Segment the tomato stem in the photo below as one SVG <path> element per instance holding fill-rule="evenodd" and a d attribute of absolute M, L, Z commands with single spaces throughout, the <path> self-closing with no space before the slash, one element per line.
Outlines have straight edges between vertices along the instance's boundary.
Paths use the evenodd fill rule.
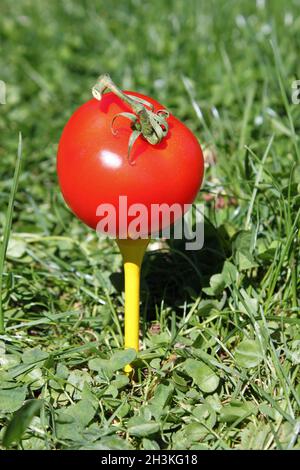
<path fill-rule="evenodd" d="M 133 112 L 135 113 L 136 117 L 130 117 L 130 113 L 119 113 L 124 117 L 129 118 L 133 123 L 132 127 L 134 131 L 138 131 L 150 144 L 154 145 L 159 144 L 168 132 L 168 126 L 167 119 L 169 116 L 168 110 L 159 110 L 155 113 L 152 105 L 145 100 L 140 99 L 134 96 L 126 94 L 114 83 L 108 74 L 103 74 L 98 79 L 96 84 L 92 89 L 93 96 L 100 101 L 104 92 L 107 90 L 111 91 L 130 107 Z M 129 145 L 129 153 L 132 146 Z"/>

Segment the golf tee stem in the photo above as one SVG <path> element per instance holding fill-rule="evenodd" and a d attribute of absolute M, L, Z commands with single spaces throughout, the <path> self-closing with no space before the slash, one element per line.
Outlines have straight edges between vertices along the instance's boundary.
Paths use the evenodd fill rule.
<path fill-rule="evenodd" d="M 138 351 L 139 349 L 139 313 L 140 291 L 140 273 L 143 257 L 150 239 L 139 239 L 135 240 L 129 239 L 119 239 L 117 242 L 121 253 L 123 257 L 125 284 L 125 322 L 124 345 L 125 349 L 132 348 Z M 125 372 L 129 374 L 133 370 L 129 363 L 125 368 Z"/>

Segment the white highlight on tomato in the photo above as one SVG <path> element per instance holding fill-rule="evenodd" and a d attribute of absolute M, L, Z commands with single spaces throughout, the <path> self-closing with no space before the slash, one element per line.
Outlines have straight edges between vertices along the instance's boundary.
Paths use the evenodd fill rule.
<path fill-rule="evenodd" d="M 101 160 L 104 165 L 105 166 L 109 168 L 116 168 L 114 169 L 121 167 L 122 163 L 122 161 L 119 155 L 107 150 L 102 150 L 100 154 L 100 158 Z"/>

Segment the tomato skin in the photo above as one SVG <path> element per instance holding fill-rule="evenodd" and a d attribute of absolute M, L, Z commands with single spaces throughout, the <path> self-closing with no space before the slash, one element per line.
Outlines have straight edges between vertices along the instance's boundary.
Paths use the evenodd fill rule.
<path fill-rule="evenodd" d="M 117 218 L 117 234 L 124 234 L 127 230 L 127 226 L 119 224 L 119 195 L 128 196 L 128 206 L 136 203 L 144 204 L 151 214 L 151 204 L 172 204 L 177 203 L 182 206 L 193 202 L 202 183 L 204 166 L 201 148 L 195 136 L 184 124 L 171 114 L 168 119 L 169 131 L 166 137 L 157 145 L 152 145 L 140 136 L 135 143 L 130 154 L 131 165 L 128 159 L 128 144 L 131 133 L 130 121 L 122 117 L 116 119 L 114 125 L 117 135 L 112 134 L 111 124 L 115 115 L 121 112 L 132 112 L 128 106 L 111 92 L 103 95 L 101 102 L 93 98 L 78 108 L 67 123 L 63 131 L 59 144 L 57 158 L 57 170 L 60 188 L 66 202 L 77 217 L 95 230 L 101 217 L 96 214 L 98 205 L 110 203 L 115 207 Z M 142 98 L 154 105 L 156 111 L 163 108 L 158 102 L 146 96 L 132 92 L 125 93 Z M 148 233 L 150 233 L 150 216 L 148 222 Z"/>

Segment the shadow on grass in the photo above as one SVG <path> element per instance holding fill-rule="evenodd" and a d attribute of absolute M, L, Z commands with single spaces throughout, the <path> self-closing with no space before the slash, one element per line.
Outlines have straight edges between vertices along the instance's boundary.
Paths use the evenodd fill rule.
<path fill-rule="evenodd" d="M 215 228 L 209 221 L 204 222 L 204 244 L 201 250 L 195 251 L 186 251 L 185 246 L 185 240 L 177 240 L 171 239 L 163 242 L 165 248 L 155 251 L 147 251 L 143 263 L 141 283 L 141 299 L 143 307 L 146 311 L 148 320 L 155 318 L 155 308 L 163 302 L 165 307 L 171 307 L 177 311 L 182 311 L 182 306 L 185 301 L 189 301 L 200 296 L 202 288 L 209 286 L 209 281 L 211 276 L 222 271 L 224 262 L 231 253 L 231 248 L 228 235 L 224 227 Z M 114 273 L 109 277 L 112 283 L 119 293 L 123 290 L 124 280 L 123 273 Z"/>

